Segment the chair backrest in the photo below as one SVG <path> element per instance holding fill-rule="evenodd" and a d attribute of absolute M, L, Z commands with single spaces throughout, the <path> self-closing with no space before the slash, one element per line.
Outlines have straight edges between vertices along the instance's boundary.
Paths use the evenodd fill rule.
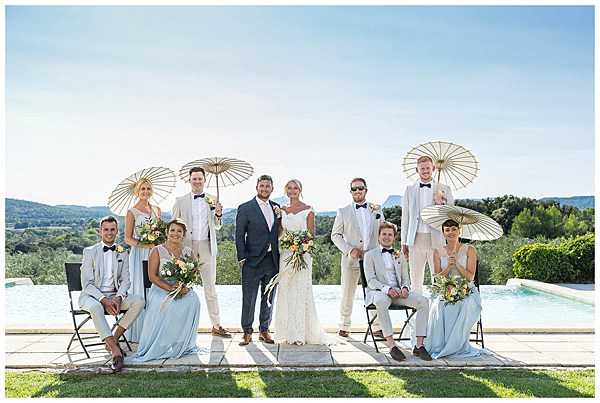
<path fill-rule="evenodd" d="M 148 262 L 149 261 L 145 260 L 142 262 L 143 274 L 144 288 L 150 288 L 152 285 L 152 283 L 149 278 L 148 269 Z"/>
<path fill-rule="evenodd" d="M 82 291 L 81 280 L 81 263 L 65 262 L 65 270 L 67 282 L 68 290 L 69 292 L 76 291 Z"/>
<path fill-rule="evenodd" d="M 479 276 L 479 261 L 476 262 L 476 267 L 473 280 L 475 285 L 478 290 L 480 289 Z"/>
<path fill-rule="evenodd" d="M 360 260 L 360 281 L 363 293 L 363 297 L 366 298 L 366 292 L 367 284 L 366 277 L 364 271 L 364 269 L 363 260 Z"/>

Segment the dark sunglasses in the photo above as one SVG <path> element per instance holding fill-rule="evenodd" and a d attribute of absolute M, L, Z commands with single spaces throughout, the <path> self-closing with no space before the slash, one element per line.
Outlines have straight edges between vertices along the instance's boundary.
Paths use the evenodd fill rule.
<path fill-rule="evenodd" d="M 351 187 L 351 191 L 362 191 L 366 189 L 366 187 L 362 186 L 358 186 L 356 187 Z"/>

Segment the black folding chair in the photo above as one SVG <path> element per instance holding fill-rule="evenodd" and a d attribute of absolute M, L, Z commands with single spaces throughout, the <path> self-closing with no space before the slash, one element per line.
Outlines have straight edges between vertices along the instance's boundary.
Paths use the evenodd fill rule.
<path fill-rule="evenodd" d="M 363 343 L 366 343 L 367 339 L 370 334 L 377 352 L 379 352 L 377 341 L 383 341 L 386 339 L 379 337 L 375 337 L 372 326 L 377 317 L 376 307 L 373 303 L 368 306 L 364 305 L 367 318 L 367 329 L 364 336 Z M 412 307 L 401 305 L 395 305 L 393 304 L 387 309 L 395 311 L 405 311 L 407 317 L 399 334 L 395 340 L 399 341 L 410 340 L 408 337 L 402 339 L 402 335 L 410 320 L 416 312 L 416 309 Z M 360 277 L 363 294 L 363 301 L 366 300 L 366 295 L 367 283 L 364 271 L 363 261 L 361 259 L 360 264 Z M 370 311 L 376 311 L 372 318 L 370 315 Z"/>
<path fill-rule="evenodd" d="M 143 272 L 144 292 L 144 297 L 145 305 L 146 307 L 147 301 L 146 302 L 147 295 L 147 289 L 151 287 L 152 283 L 149 278 L 148 269 L 148 262 L 147 260 L 143 260 L 142 264 Z"/>
<path fill-rule="evenodd" d="M 65 267 L 70 305 L 70 310 L 72 317 L 74 329 L 74 333 L 69 342 L 67 349 L 67 354 L 69 351 L 72 344 L 76 337 L 82 347 L 84 352 L 89 359 L 90 357 L 86 347 L 96 346 L 105 344 L 103 341 L 94 343 L 85 344 L 84 340 L 99 338 L 97 333 L 90 336 L 81 336 L 80 331 L 83 326 L 92 318 L 88 311 L 81 309 L 74 309 L 72 296 L 72 292 L 78 291 L 82 291 L 81 278 L 81 263 L 65 263 Z M 124 334 L 122 339 L 128 347 L 129 351 L 133 351 Z M 111 331 L 117 326 L 119 319 L 119 315 L 115 315 L 115 323 L 112 327 Z M 78 324 L 76 318 L 78 316 L 85 316 L 84 320 Z M 124 314 L 127 310 L 121 310 L 119 314 Z M 110 315 L 106 312 L 105 310 L 105 315 Z"/>
<path fill-rule="evenodd" d="M 473 341 L 477 343 L 481 343 L 482 348 L 484 348 L 484 337 L 482 324 L 481 313 L 480 317 L 476 324 L 476 330 L 470 332 L 470 336 L 475 336 L 474 338 L 470 338 L 470 341 Z M 479 262 L 477 262 L 476 267 L 474 278 L 474 283 L 478 291 L 480 290 L 479 277 L 479 272 L 478 268 Z"/>

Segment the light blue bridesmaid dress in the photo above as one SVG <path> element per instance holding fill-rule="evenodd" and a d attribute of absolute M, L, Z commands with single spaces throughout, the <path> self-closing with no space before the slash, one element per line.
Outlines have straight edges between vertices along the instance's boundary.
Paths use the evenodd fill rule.
<path fill-rule="evenodd" d="M 472 346 L 469 341 L 471 329 L 480 317 L 481 309 L 481 301 L 480 294 L 472 281 L 471 285 L 473 289 L 471 294 L 463 300 L 453 304 L 446 304 L 439 295 L 432 300 L 428 324 L 427 336 L 424 344 L 433 359 L 449 356 L 464 358 L 478 356 L 487 351 Z M 463 267 L 467 267 L 467 251 L 468 245 L 461 245 L 456 255 L 458 264 Z M 442 271 L 448 267 L 448 259 L 445 249 L 439 249 Z M 461 275 L 455 267 L 450 269 L 449 276 Z"/>
<path fill-rule="evenodd" d="M 137 352 L 132 358 L 132 361 L 146 361 L 158 359 L 179 358 L 184 355 L 206 350 L 196 347 L 196 340 L 200 314 L 200 301 L 194 290 L 190 289 L 186 295 L 180 298 L 172 299 L 161 308 L 161 304 L 169 292 L 153 284 L 149 291 L 148 296 L 144 323 Z M 170 260 L 171 256 L 165 246 L 159 245 L 153 249 L 158 251 L 160 259 L 160 267 Z M 183 255 L 191 255 L 192 251 L 190 247 L 185 247 L 182 252 Z"/>
<path fill-rule="evenodd" d="M 144 299 L 143 267 L 142 262 L 148 259 L 150 249 L 136 246 L 132 246 L 129 255 L 129 269 L 131 286 L 128 291 L 128 295 L 136 295 Z M 138 342 L 141 334 L 146 310 L 142 310 L 139 315 L 126 331 L 125 335 L 129 341 Z M 155 214 L 149 215 L 135 208 L 128 209 L 131 211 L 135 220 L 134 224 L 133 239 L 140 240 L 138 227 L 147 222 L 151 217 L 156 218 Z"/>

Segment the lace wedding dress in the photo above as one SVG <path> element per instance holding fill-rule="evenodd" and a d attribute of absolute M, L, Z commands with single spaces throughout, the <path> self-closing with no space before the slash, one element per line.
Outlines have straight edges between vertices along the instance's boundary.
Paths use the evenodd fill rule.
<path fill-rule="evenodd" d="M 312 281 L 312 255 L 303 254 L 308 267 L 295 273 L 285 261 L 292 253 L 288 250 L 280 250 L 280 264 L 278 288 L 276 293 L 275 312 L 275 331 L 274 340 L 279 343 L 300 344 L 332 344 L 333 340 L 324 333 L 319 321 L 313 296 Z M 282 211 L 282 225 L 284 230 L 293 231 L 307 230 L 307 218 L 312 209 L 306 209 L 295 214 Z"/>

